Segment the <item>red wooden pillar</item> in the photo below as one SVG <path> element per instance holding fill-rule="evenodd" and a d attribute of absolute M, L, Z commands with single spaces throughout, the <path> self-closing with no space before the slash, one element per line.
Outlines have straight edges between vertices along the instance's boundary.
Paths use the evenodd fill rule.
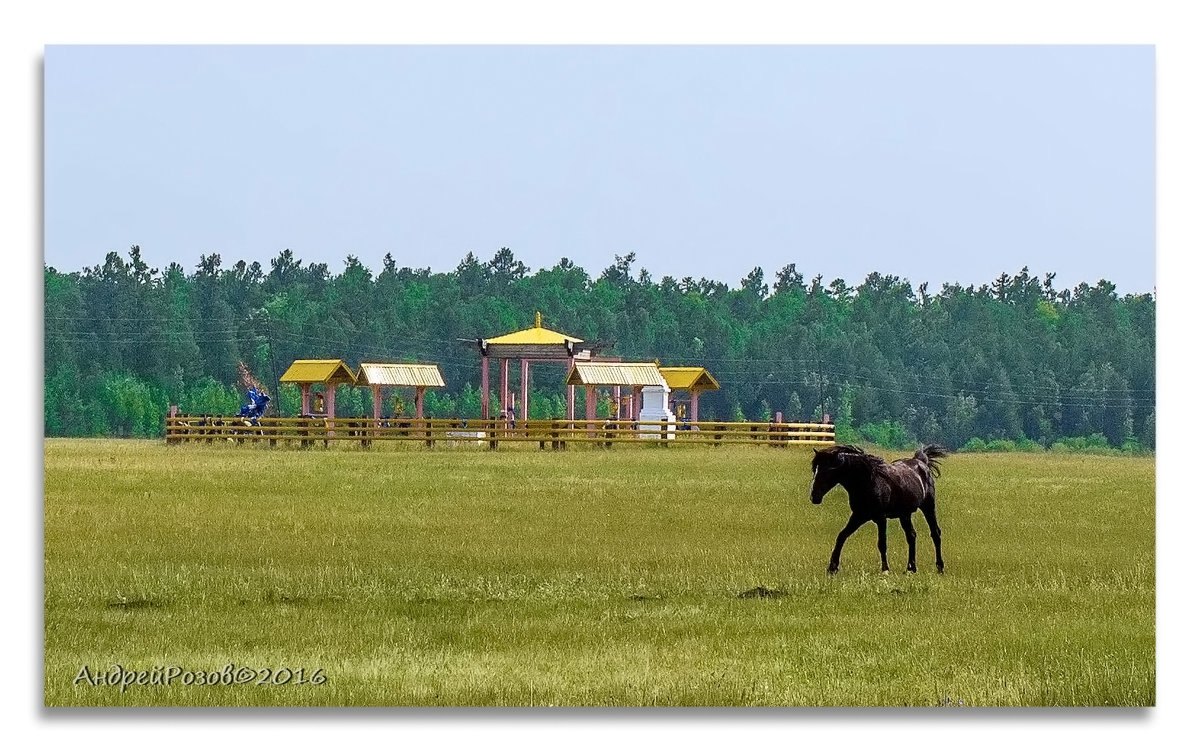
<path fill-rule="evenodd" d="M 593 384 L 585 387 L 585 419 L 590 422 L 595 421 L 597 408 L 597 397 L 596 388 Z"/>
<path fill-rule="evenodd" d="M 326 414 L 327 424 L 330 429 L 326 434 L 331 437 L 334 435 L 333 426 L 333 421 L 336 414 L 335 410 L 336 394 L 336 384 L 326 384 L 326 393 L 325 397 L 326 403 Z"/>
<path fill-rule="evenodd" d="M 642 386 L 634 386 L 630 406 L 630 420 L 637 420 L 642 408 Z"/>
<path fill-rule="evenodd" d="M 376 384 L 377 385 L 372 385 L 373 395 L 374 418 L 377 423 L 381 420 L 382 414 L 382 399 L 381 386 Z"/>
<path fill-rule="evenodd" d="M 501 371 L 502 379 L 502 387 L 500 395 L 502 403 L 501 407 L 502 411 L 506 411 L 512 406 L 509 399 L 509 358 L 503 358 Z"/>
<path fill-rule="evenodd" d="M 522 382 L 521 391 L 521 406 L 520 419 L 524 420 L 528 420 L 528 400 L 529 388 L 530 364 L 528 359 L 521 359 L 521 378 Z"/>
<path fill-rule="evenodd" d="M 415 419 L 423 419 L 423 398 L 425 387 L 417 387 L 416 391 L 415 406 Z"/>
<path fill-rule="evenodd" d="M 481 418 L 486 420 L 489 416 L 489 369 L 489 359 L 486 355 L 481 358 L 482 363 L 481 386 Z"/>
<path fill-rule="evenodd" d="M 310 392 L 311 384 L 305 383 L 301 383 L 300 385 L 302 401 L 301 408 L 301 414 L 306 415 L 310 413 Z"/>
<path fill-rule="evenodd" d="M 575 389 L 574 385 L 568 385 L 567 392 L 567 414 L 566 416 L 568 421 L 574 421 L 575 417 Z M 570 357 L 567 361 L 567 370 L 569 375 L 574 366 L 574 358 Z"/>

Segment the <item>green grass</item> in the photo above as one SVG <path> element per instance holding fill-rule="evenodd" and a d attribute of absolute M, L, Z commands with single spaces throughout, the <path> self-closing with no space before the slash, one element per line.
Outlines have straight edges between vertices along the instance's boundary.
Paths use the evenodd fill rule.
<path fill-rule="evenodd" d="M 473 448 L 277 451 L 248 445 L 168 446 L 151 441 L 47 440 L 45 447 L 45 701 L 47 705 L 821 705 L 1154 705 L 1154 459 L 1141 457 L 959 454 L 946 459 L 938 489 L 947 573 L 936 575 L 927 529 L 918 514 L 918 575 L 902 574 L 907 545 L 896 521 L 889 528 L 891 575 L 880 575 L 873 524 L 849 539 L 837 577 L 824 574 L 835 535 L 848 518 L 845 492 L 835 489 L 821 507 L 808 502 L 808 450 L 747 447 L 546 451 Z M 322 685 L 132 686 L 126 690 L 74 681 L 81 667 L 220 669 L 227 665 L 323 669 Z M 741 600 L 737 595 L 758 586 L 787 592 L 785 597 Z"/>

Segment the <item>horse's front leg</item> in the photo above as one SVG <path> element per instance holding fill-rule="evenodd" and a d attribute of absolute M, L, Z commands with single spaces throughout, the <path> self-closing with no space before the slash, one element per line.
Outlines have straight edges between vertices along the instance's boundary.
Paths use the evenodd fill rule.
<path fill-rule="evenodd" d="M 836 541 L 831 557 L 828 570 L 829 575 L 837 573 L 839 567 L 841 551 L 846 540 L 850 535 L 868 521 L 867 517 L 852 514 L 851 518 L 843 529 L 838 535 Z"/>
<path fill-rule="evenodd" d="M 886 530 L 887 520 L 885 516 L 880 516 L 874 520 L 878 528 L 878 548 L 881 556 L 882 572 L 887 573 L 889 570 L 887 559 L 887 551 Z"/>
<path fill-rule="evenodd" d="M 916 573 L 917 569 L 916 564 L 916 532 L 912 522 L 911 514 L 900 516 L 900 521 L 904 531 L 908 544 L 908 549 L 909 553 L 908 558 L 907 571 L 911 573 Z"/>

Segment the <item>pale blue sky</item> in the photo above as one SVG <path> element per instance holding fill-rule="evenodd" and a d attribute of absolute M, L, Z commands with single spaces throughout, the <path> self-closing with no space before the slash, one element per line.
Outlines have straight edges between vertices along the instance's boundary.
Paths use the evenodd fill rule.
<path fill-rule="evenodd" d="M 734 285 L 756 265 L 771 279 L 783 265 L 857 284 L 871 271 L 896 274 L 914 282 L 980 284 L 1027 265 L 1034 274 L 1056 271 L 1058 287 L 1107 278 L 1122 292 L 1151 292 L 1155 273 L 1155 58 L 1152 46 L 976 47 L 701 46 L 115 47 L 50 46 L 45 53 L 45 262 L 66 272 L 102 262 L 105 253 L 138 244 L 152 266 L 178 261 L 190 270 L 205 252 L 266 264 L 283 248 L 339 271 L 348 253 L 376 271 L 389 251 L 400 265 L 450 270 L 471 250 L 486 260 L 504 245 L 535 270 L 568 256 L 595 276 L 618 255 L 632 252 L 653 277 L 707 276 Z"/>

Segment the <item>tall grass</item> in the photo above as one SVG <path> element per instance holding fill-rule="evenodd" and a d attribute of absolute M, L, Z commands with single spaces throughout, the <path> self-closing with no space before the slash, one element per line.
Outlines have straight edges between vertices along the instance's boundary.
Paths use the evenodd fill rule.
<path fill-rule="evenodd" d="M 45 700 L 48 705 L 1149 705 L 1155 702 L 1154 623 L 1154 459 L 1047 454 L 955 455 L 946 460 L 938 494 L 947 572 L 936 575 L 925 523 L 917 517 L 919 574 L 880 575 L 873 525 L 850 538 L 837 577 L 824 574 L 832 541 L 848 516 L 844 492 L 836 489 L 819 508 L 808 503 L 808 451 L 751 447 L 576 449 L 563 453 L 528 450 L 279 450 L 231 445 L 169 447 L 150 441 L 48 440 L 45 447 Z M 323 670 L 322 685 L 94 686 L 76 679 L 82 667 L 218 669 L 228 665 Z M 889 529 L 891 567 L 902 570 L 907 550 L 896 522 Z M 757 587 L 784 597 L 738 598 Z"/>

